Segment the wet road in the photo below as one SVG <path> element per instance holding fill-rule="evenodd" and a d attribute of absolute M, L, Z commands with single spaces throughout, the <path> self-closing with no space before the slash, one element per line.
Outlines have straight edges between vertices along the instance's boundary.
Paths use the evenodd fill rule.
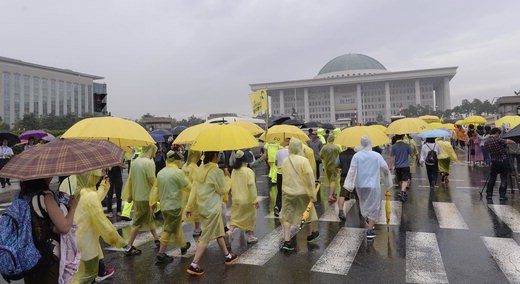
<path fill-rule="evenodd" d="M 466 164 L 452 165 L 451 185 L 438 187 L 430 192 L 424 168 L 419 168 L 409 192 L 409 200 L 403 204 L 392 195 L 392 216 L 388 232 L 384 216 L 384 202 L 382 208 L 382 218 L 376 228 L 377 236 L 373 242 L 365 239 L 364 220 L 360 217 L 358 204 L 354 201 L 347 202 L 346 209 L 347 222 L 339 222 L 335 209 L 327 206 L 325 190 L 320 191 L 320 198 L 316 204 L 318 214 L 320 238 L 314 245 L 307 245 L 305 229 L 296 235 L 297 252 L 287 254 L 279 251 L 281 233 L 279 220 L 272 217 L 276 187 L 268 186 L 265 168 L 257 169 L 258 194 L 261 198 L 255 234 L 259 239 L 258 244 L 248 245 L 242 232 L 235 232 L 232 248 L 239 256 L 239 262 L 228 267 L 223 264 L 223 257 L 215 242 L 211 243 L 201 262 L 207 273 L 199 278 L 191 277 L 185 272 L 192 259 L 195 250 L 191 249 L 186 256 L 180 257 L 179 250 L 169 250 L 168 254 L 176 256 L 172 264 L 156 266 L 154 260 L 156 252 L 149 233 L 141 234 L 136 242 L 143 251 L 142 256 L 124 257 L 121 252 L 105 246 L 104 250 L 106 262 L 117 270 L 114 276 L 104 282 L 121 283 L 221 283 L 225 281 L 232 283 L 333 283 L 357 282 L 376 283 L 430 283 L 434 282 L 445 283 L 491 283 L 520 282 L 520 195 L 517 189 L 513 195 L 508 189 L 509 201 L 499 202 L 496 195 L 492 203 L 480 198 L 479 191 L 485 181 L 489 168 L 470 168 Z M 116 222 L 125 238 L 129 236 L 129 222 Z M 189 240 L 193 242 L 191 225 L 185 225 L 184 230 Z M 7 202 L 8 194 L 2 193 L 0 202 Z M 381 201 L 385 199 L 383 191 Z"/>

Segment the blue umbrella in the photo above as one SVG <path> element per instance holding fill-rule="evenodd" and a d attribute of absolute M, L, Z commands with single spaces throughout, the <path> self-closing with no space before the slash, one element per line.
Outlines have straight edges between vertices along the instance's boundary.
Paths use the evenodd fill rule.
<path fill-rule="evenodd" d="M 423 133 L 418 134 L 419 137 L 424 138 L 435 138 L 439 137 L 439 138 L 452 136 L 451 135 L 451 134 L 448 130 L 439 128 L 440 129 L 435 129 L 422 132 Z"/>
<path fill-rule="evenodd" d="M 150 134 L 154 140 L 158 143 L 164 143 L 166 141 L 163 135 L 155 133 L 152 133 Z"/>
<path fill-rule="evenodd" d="M 172 134 L 170 135 L 177 136 L 181 133 L 181 132 L 187 128 L 188 127 L 184 126 L 180 125 L 181 126 L 177 126 L 172 129 Z"/>
<path fill-rule="evenodd" d="M 157 129 L 150 132 L 153 138 L 153 134 L 156 134 L 164 136 L 168 136 L 172 135 L 172 132 L 170 130 L 166 129 Z"/>

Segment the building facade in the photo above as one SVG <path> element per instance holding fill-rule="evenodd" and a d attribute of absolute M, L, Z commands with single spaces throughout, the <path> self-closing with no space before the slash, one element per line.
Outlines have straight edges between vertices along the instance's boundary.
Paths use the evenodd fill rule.
<path fill-rule="evenodd" d="M 266 87 L 270 101 L 270 110 L 272 115 L 292 115 L 305 121 L 317 121 L 339 125 L 346 121 L 363 124 L 372 121 L 390 121 L 390 117 L 398 114 L 404 109 L 411 105 L 431 105 L 432 109 L 445 110 L 450 108 L 450 81 L 456 73 L 457 67 L 451 67 L 393 72 L 389 71 L 378 61 L 368 56 L 360 54 L 346 54 L 335 58 L 328 62 L 314 78 L 301 80 L 250 84 L 252 92 Z"/>
<path fill-rule="evenodd" d="M 520 115 L 520 96 L 502 96 L 504 97 L 499 97 L 496 102 L 496 103 L 498 107 L 498 111 L 499 117 L 502 117 L 508 115 Z"/>
<path fill-rule="evenodd" d="M 95 86 L 94 80 L 101 80 L 103 77 L 81 73 L 70 70 L 57 68 L 25 62 L 18 60 L 4 57 L 0 57 L 0 106 L 0 115 L 5 123 L 11 126 L 17 121 L 23 118 L 24 114 L 33 113 L 39 116 L 52 114 L 58 116 L 74 113 L 80 116 L 84 114 L 101 114 L 106 113 L 106 84 L 99 84 Z M 104 95 L 102 99 L 103 107 L 99 113 L 95 108 L 94 89 L 102 89 Z"/>

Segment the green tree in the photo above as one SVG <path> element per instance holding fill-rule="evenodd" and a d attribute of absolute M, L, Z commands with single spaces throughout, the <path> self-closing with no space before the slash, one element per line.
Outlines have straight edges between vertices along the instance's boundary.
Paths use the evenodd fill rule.
<path fill-rule="evenodd" d="M 30 130 L 36 129 L 40 129 L 40 119 L 33 113 L 27 113 L 25 114 L 24 114 L 23 118 L 15 123 L 15 128 L 19 129 Z"/>

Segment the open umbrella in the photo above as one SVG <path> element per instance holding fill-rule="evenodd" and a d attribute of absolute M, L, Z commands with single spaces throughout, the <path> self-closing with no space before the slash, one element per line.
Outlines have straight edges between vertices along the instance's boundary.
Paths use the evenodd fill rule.
<path fill-rule="evenodd" d="M 467 123 L 463 120 L 458 120 L 453 124 L 458 125 L 466 125 Z"/>
<path fill-rule="evenodd" d="M 68 129 L 61 137 L 64 138 L 70 138 L 94 140 L 107 140 L 112 142 L 124 150 L 129 151 L 131 146 L 145 146 L 156 143 L 149 133 L 140 125 L 133 121 L 116 117 L 96 117 L 94 118 L 87 118 L 78 122 Z"/>
<path fill-rule="evenodd" d="M 200 133 L 206 129 L 212 128 L 218 126 L 218 124 L 206 123 L 200 123 L 202 124 L 195 125 L 187 128 L 179 134 L 173 142 L 173 144 L 179 144 L 177 145 L 188 144 L 192 144 L 195 139 L 197 138 Z"/>
<path fill-rule="evenodd" d="M 420 133 L 418 136 L 425 139 L 428 138 L 438 138 L 447 137 L 451 136 L 451 133 L 447 130 L 439 128 L 439 129 L 428 130 Z"/>
<path fill-rule="evenodd" d="M 310 140 L 306 133 L 299 128 L 291 125 L 276 125 L 269 128 L 266 135 L 265 133 L 258 138 L 263 141 L 279 143 L 283 142 L 286 138 L 290 138 L 294 137 L 304 142 Z"/>
<path fill-rule="evenodd" d="M 422 132 L 427 130 L 427 123 L 421 119 L 417 118 L 402 118 L 391 123 L 386 130 L 386 134 L 413 134 Z"/>
<path fill-rule="evenodd" d="M 319 122 L 313 121 L 309 121 L 304 123 L 306 127 L 311 128 L 317 128 L 322 127 L 322 124 Z"/>
<path fill-rule="evenodd" d="M 109 141 L 97 140 L 65 139 L 57 139 L 48 143 L 31 148 L 13 157 L 0 171 L 0 177 L 17 178 L 21 180 L 26 180 L 84 173 L 93 170 L 119 165 L 123 162 L 124 151 Z"/>
<path fill-rule="evenodd" d="M 48 135 L 49 134 L 42 130 L 28 130 L 30 131 L 26 131 L 19 135 L 19 139 L 23 140 L 27 140 L 32 137 L 32 138 L 36 139 L 40 139 Z"/>
<path fill-rule="evenodd" d="M 47 135 L 41 138 L 41 140 L 47 141 L 51 141 L 57 138 L 55 136 L 51 134 L 47 134 Z"/>
<path fill-rule="evenodd" d="M 377 124 L 373 124 L 368 127 L 373 128 L 374 128 L 379 130 L 384 133 L 385 133 L 385 132 L 387 128 L 385 126 Z"/>
<path fill-rule="evenodd" d="M 296 127 L 301 127 L 305 124 L 304 123 L 302 120 L 296 119 L 289 119 L 284 121 L 283 120 L 282 124 L 291 125 L 298 126 Z"/>
<path fill-rule="evenodd" d="M 255 136 L 263 133 L 264 131 L 263 129 L 256 124 L 252 122 L 246 121 L 238 121 L 230 123 L 230 125 L 236 125 L 244 128 L 250 132 L 251 134 Z"/>
<path fill-rule="evenodd" d="M 434 115 L 426 115 L 418 117 L 428 123 L 437 122 L 441 122 L 439 117 Z"/>
<path fill-rule="evenodd" d="M 151 133 L 151 135 L 155 142 L 160 143 L 164 143 L 166 141 L 163 135 L 155 133 Z"/>
<path fill-rule="evenodd" d="M 520 125 L 520 116 L 516 116 L 508 115 L 509 116 L 505 116 L 495 121 L 495 125 L 496 127 L 500 127 L 504 124 L 509 124 L 509 128 L 514 128 L 518 125 Z"/>
<path fill-rule="evenodd" d="M 153 138 L 153 134 L 157 134 L 162 136 L 166 136 L 167 137 L 172 135 L 172 131 L 171 131 L 167 129 L 157 129 L 150 132 Z"/>
<path fill-rule="evenodd" d="M 194 141 L 190 149 L 200 151 L 219 151 L 236 150 L 250 148 L 258 146 L 259 144 L 255 137 L 247 130 L 240 126 L 225 124 L 223 124 L 203 130 Z"/>
<path fill-rule="evenodd" d="M 387 135 L 378 129 L 371 126 L 355 126 L 342 130 L 341 132 L 335 139 L 334 143 L 350 148 L 354 148 L 360 145 L 361 137 L 366 135 L 371 141 L 373 146 L 387 144 L 391 142 Z"/>
<path fill-rule="evenodd" d="M 333 125 L 329 123 L 323 123 L 322 126 L 322 128 L 327 129 L 329 129 L 330 130 L 335 128 L 334 125 Z"/>
<path fill-rule="evenodd" d="M 472 116 L 469 116 L 464 119 L 464 121 L 466 125 L 473 124 L 483 124 L 487 123 L 487 121 L 484 117 L 476 115 Z"/>
<path fill-rule="evenodd" d="M 172 134 L 170 135 L 177 136 L 187 128 L 186 126 L 180 125 L 178 126 L 177 126 L 172 129 Z"/>
<path fill-rule="evenodd" d="M 518 142 L 520 139 L 520 125 L 517 126 L 506 133 L 503 133 L 501 137 L 503 138 L 507 138 L 512 139 Z"/>
<path fill-rule="evenodd" d="M 19 139 L 18 135 L 12 133 L 7 131 L 0 131 L 0 144 L 3 139 L 7 139 L 8 141 L 8 146 L 11 147 L 12 147 L 17 144 L 20 143 L 21 140 Z"/>

